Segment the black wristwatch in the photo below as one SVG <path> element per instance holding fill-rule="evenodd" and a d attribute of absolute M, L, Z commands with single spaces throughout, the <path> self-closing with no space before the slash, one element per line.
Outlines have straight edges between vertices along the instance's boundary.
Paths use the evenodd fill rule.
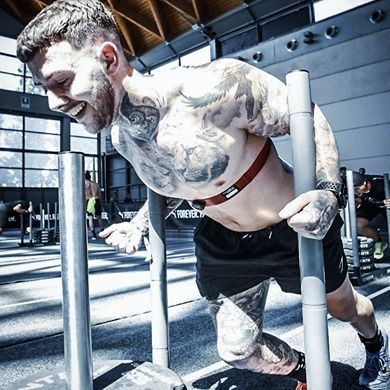
<path fill-rule="evenodd" d="M 326 181 L 319 183 L 316 188 L 316 189 L 321 190 L 326 190 L 331 192 L 335 195 L 337 199 L 339 204 L 339 208 L 345 208 L 347 203 L 347 200 L 345 192 L 345 187 L 343 183 L 331 182 Z"/>

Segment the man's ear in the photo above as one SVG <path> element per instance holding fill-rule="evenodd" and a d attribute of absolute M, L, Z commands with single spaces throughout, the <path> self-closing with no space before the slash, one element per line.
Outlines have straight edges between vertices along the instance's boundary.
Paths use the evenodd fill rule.
<path fill-rule="evenodd" d="M 99 57 L 102 62 L 106 74 L 113 76 L 117 71 L 119 67 L 119 56 L 118 49 L 114 43 L 110 42 L 105 42 L 99 47 L 99 51 L 98 53 Z"/>

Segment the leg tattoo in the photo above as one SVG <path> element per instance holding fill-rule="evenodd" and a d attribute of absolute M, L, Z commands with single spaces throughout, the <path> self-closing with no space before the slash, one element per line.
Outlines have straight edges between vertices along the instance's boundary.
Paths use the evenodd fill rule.
<path fill-rule="evenodd" d="M 263 373 L 285 375 L 291 372 L 298 362 L 298 354 L 284 342 L 275 337 L 262 331 L 263 325 L 263 314 L 270 281 L 264 281 L 258 285 L 245 291 L 229 297 L 222 296 L 217 299 L 209 301 L 209 308 L 216 328 L 218 352 L 223 360 L 236 367 Z"/>

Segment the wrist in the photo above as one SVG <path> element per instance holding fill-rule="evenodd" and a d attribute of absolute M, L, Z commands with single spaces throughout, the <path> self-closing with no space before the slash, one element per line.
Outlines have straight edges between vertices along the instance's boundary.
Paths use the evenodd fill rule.
<path fill-rule="evenodd" d="M 144 235 L 148 234 L 149 228 L 148 223 L 143 221 L 139 221 L 133 220 L 131 222 L 137 230 L 138 230 Z"/>
<path fill-rule="evenodd" d="M 347 200 L 345 194 L 345 188 L 344 184 L 338 182 L 334 182 L 324 181 L 319 183 L 316 187 L 316 189 L 321 190 L 326 190 L 332 192 L 335 196 L 338 202 L 338 207 L 341 208 L 345 208 Z"/>

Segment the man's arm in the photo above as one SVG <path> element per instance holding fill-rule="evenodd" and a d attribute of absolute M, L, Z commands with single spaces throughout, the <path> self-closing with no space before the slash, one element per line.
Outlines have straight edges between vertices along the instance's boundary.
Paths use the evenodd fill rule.
<path fill-rule="evenodd" d="M 310 191 L 299 196 L 283 208 L 279 214 L 282 218 L 287 218 L 290 226 L 297 232 L 306 237 L 311 238 L 320 239 L 324 238 L 334 219 L 337 213 L 339 205 L 335 194 L 328 190 L 317 190 Z M 338 151 L 334 135 L 328 122 L 317 105 L 315 105 L 313 115 L 314 135 L 316 151 L 316 186 L 319 188 L 327 183 L 341 184 Z"/>
<path fill-rule="evenodd" d="M 236 65 L 246 72 L 247 77 L 250 81 L 250 92 L 246 94 L 254 99 L 246 99 L 247 118 L 248 122 L 242 127 L 250 133 L 265 137 L 274 137 L 289 134 L 289 114 L 287 100 L 287 88 L 280 80 L 258 69 L 254 70 L 248 65 Z M 289 225 L 297 232 L 308 238 L 322 239 L 326 234 L 333 221 L 338 209 L 338 202 L 336 196 L 328 190 L 314 190 L 301 195 L 285 206 L 279 213 L 280 217 L 288 220 Z M 313 111 L 313 120 L 316 151 L 316 181 L 317 187 L 325 182 L 340 183 L 338 150 L 333 133 L 329 124 L 319 108 L 315 105 Z"/>
<path fill-rule="evenodd" d="M 115 247 L 120 252 L 131 254 L 136 252 L 141 246 L 143 237 L 148 234 L 149 228 L 149 220 L 148 201 L 146 201 L 137 214 L 131 221 L 112 225 L 100 233 L 99 236 L 106 239 L 106 243 Z M 182 202 L 182 199 L 170 198 L 165 198 L 164 214 L 166 219 Z"/>

